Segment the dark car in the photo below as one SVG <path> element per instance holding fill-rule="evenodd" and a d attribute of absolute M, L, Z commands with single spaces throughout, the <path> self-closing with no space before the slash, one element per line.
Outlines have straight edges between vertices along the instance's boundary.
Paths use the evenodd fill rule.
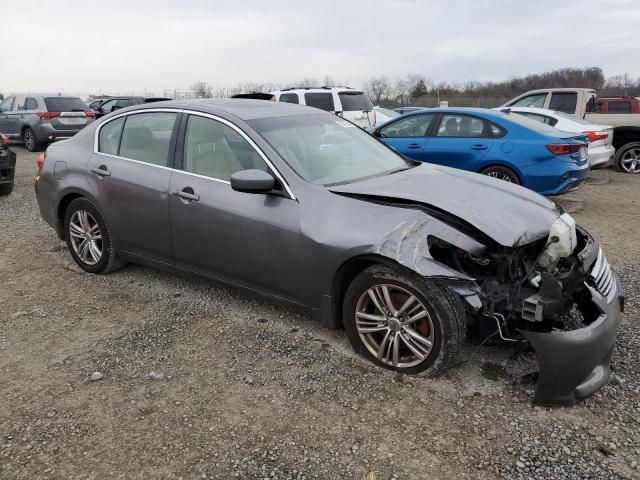
<path fill-rule="evenodd" d="M 12 192 L 14 184 L 16 157 L 15 153 L 9 148 L 9 139 L 7 136 L 0 134 L 0 196 L 4 195 L 8 195 Z"/>
<path fill-rule="evenodd" d="M 467 331 L 486 331 L 535 350 L 540 366 L 536 403 L 571 403 L 596 391 L 607 380 L 621 306 L 622 289 L 596 240 L 551 201 L 524 188 L 478 174 L 407 160 L 351 123 L 321 110 L 282 102 L 230 99 L 214 101 L 179 101 L 136 106 L 109 115 L 64 144 L 53 145 L 41 156 L 35 188 L 42 217 L 65 239 L 75 262 L 88 273 L 108 273 L 128 261 L 203 276 L 308 312 L 329 327 L 344 328 L 354 349 L 375 364 L 406 374 L 439 373 L 457 364 Z"/>
<path fill-rule="evenodd" d="M 158 97 L 132 96 L 126 96 L 124 97 L 114 97 L 107 99 L 96 105 L 91 107 L 95 112 L 96 118 L 100 118 L 103 116 L 116 110 L 131 106 L 162 101 L 172 100 L 170 98 Z"/>

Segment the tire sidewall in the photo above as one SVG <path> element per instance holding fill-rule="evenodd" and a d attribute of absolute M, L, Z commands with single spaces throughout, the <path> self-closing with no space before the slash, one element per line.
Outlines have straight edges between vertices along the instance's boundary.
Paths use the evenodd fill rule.
<path fill-rule="evenodd" d="M 113 254 L 112 249 L 113 244 L 102 214 L 94 204 L 85 198 L 79 198 L 71 202 L 65 212 L 64 223 L 64 237 L 69 251 L 72 257 L 79 267 L 85 271 L 91 273 L 100 273 L 105 271 L 108 267 L 110 258 Z M 89 265 L 82 261 L 75 251 L 71 242 L 69 230 L 69 223 L 72 216 L 75 212 L 80 210 L 84 210 L 91 214 L 99 226 L 102 238 L 102 255 L 99 261 L 94 265 Z"/>
<path fill-rule="evenodd" d="M 431 297 L 429 291 L 420 287 L 412 276 L 384 268 L 365 270 L 353 281 L 346 291 L 343 306 L 343 322 L 349 341 L 356 352 L 375 364 L 391 370 L 410 375 L 425 373 L 437 372 L 439 366 L 443 360 L 443 346 L 447 339 L 442 337 L 445 330 L 443 322 L 446 316 L 435 299 Z M 432 351 L 427 359 L 418 365 L 406 368 L 397 368 L 381 361 L 367 349 L 357 331 L 355 324 L 355 309 L 359 298 L 368 288 L 382 283 L 398 286 L 408 291 L 419 299 L 431 315 L 434 331 L 434 339 Z"/>
<path fill-rule="evenodd" d="M 622 165 L 622 160 L 624 155 L 630 150 L 636 148 L 640 148 L 640 142 L 633 142 L 623 146 L 620 150 L 616 152 L 615 159 L 615 169 L 620 172 L 629 174 L 634 175 L 640 174 L 640 169 L 634 173 L 630 172 L 624 169 Z"/>
<path fill-rule="evenodd" d="M 35 132 L 30 128 L 26 128 L 23 134 L 23 140 L 25 147 L 28 151 L 33 152 L 39 151 L 38 150 L 39 144 L 35 135 Z M 26 137 L 28 133 L 32 136 L 33 140 L 33 141 L 30 148 L 26 141 Z"/>
<path fill-rule="evenodd" d="M 521 185 L 519 178 L 516 173 L 509 168 L 504 166 L 499 165 L 495 165 L 486 168 L 481 171 L 482 174 L 487 175 L 492 171 L 497 171 L 510 177 L 511 183 L 517 185 Z"/>

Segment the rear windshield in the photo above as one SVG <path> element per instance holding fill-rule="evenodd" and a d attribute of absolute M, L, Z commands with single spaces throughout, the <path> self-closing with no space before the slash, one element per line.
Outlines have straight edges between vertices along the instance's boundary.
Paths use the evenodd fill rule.
<path fill-rule="evenodd" d="M 547 134 L 554 134 L 558 132 L 556 128 L 541 122 L 537 120 L 532 119 L 520 114 L 515 112 L 510 114 L 505 114 L 505 118 L 507 118 L 512 122 L 540 133 Z"/>
<path fill-rule="evenodd" d="M 341 92 L 338 94 L 341 102 L 343 111 L 370 111 L 374 108 L 368 97 L 362 92 Z"/>
<path fill-rule="evenodd" d="M 574 115 L 573 115 L 558 111 L 554 112 L 557 116 L 565 118 L 579 124 L 585 125 L 589 125 L 593 124 L 593 122 L 585 120 Z"/>
<path fill-rule="evenodd" d="M 75 97 L 50 97 L 44 99 L 47 111 L 52 112 L 61 112 L 84 111 L 89 111 L 89 107 L 79 98 Z"/>

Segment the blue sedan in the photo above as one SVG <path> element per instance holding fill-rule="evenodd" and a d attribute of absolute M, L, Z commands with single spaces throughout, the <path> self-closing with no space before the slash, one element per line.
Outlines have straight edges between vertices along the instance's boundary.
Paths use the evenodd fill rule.
<path fill-rule="evenodd" d="M 400 153 L 415 160 L 448 166 L 484 174 L 524 186 L 543 195 L 559 195 L 575 188 L 588 177 L 590 169 L 587 156 L 586 137 L 562 131 L 519 115 L 508 112 L 475 108 L 442 108 L 438 109 L 423 109 L 391 120 L 379 126 L 373 131 L 373 135 Z"/>

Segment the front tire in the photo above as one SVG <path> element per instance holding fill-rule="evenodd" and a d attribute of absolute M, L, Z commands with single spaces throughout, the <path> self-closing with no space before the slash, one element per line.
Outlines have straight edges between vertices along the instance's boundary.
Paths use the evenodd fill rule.
<path fill-rule="evenodd" d="M 459 357 L 466 334 L 466 320 L 463 303 L 458 296 L 436 281 L 381 265 L 376 265 L 366 269 L 356 277 L 346 291 L 343 307 L 344 326 L 350 342 L 355 351 L 375 364 L 401 373 L 413 375 L 418 374 L 433 375 L 441 373 L 455 364 Z"/>
<path fill-rule="evenodd" d="M 622 146 L 619 150 L 616 151 L 614 163 L 615 169 L 620 172 L 635 174 L 640 174 L 640 142 L 634 142 Z"/>
<path fill-rule="evenodd" d="M 41 150 L 42 145 L 37 139 L 34 131 L 30 128 L 26 128 L 22 135 L 25 148 L 31 152 L 35 152 Z"/>
<path fill-rule="evenodd" d="M 12 192 L 14 185 L 13 183 L 8 183 L 10 184 L 6 184 L 0 185 L 0 196 L 4 196 L 8 195 Z"/>
<path fill-rule="evenodd" d="M 78 198 L 71 202 L 65 212 L 64 225 L 64 235 L 71 256 L 81 269 L 90 273 L 107 273 L 120 267 L 124 264 L 118 260 L 115 250 L 113 237 L 101 213 L 93 203 L 84 198 Z"/>
<path fill-rule="evenodd" d="M 506 167 L 498 165 L 494 165 L 486 168 L 479 173 L 508 182 L 513 184 L 520 185 L 520 181 L 516 173 L 510 169 Z"/>

